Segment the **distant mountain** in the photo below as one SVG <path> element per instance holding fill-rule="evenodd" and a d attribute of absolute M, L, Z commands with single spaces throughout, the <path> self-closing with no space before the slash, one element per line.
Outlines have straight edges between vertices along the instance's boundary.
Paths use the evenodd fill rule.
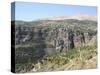
<path fill-rule="evenodd" d="M 77 28 L 88 29 L 97 30 L 97 18 L 98 17 L 89 15 L 83 14 L 78 14 L 74 16 L 64 16 L 52 17 L 41 19 L 31 21 L 27 22 L 29 21 L 20 21 L 16 20 L 15 23 L 16 26 L 20 26 L 35 27 L 46 27 L 44 28 L 48 27 L 52 27 L 52 28 L 56 27 L 60 28 L 58 27 L 68 27 L 68 26 L 74 29 L 76 27 Z M 13 21 L 12 22 L 13 24 Z"/>
<path fill-rule="evenodd" d="M 78 14 L 76 15 L 71 17 L 72 19 L 85 20 L 90 20 L 97 21 L 97 16 L 88 15 L 86 14 Z"/>
<path fill-rule="evenodd" d="M 97 16 L 90 15 L 84 14 L 77 14 L 73 16 L 59 16 L 55 17 L 57 16 L 48 18 L 44 19 L 46 20 L 60 20 L 71 19 L 84 20 L 90 20 L 97 21 Z"/>

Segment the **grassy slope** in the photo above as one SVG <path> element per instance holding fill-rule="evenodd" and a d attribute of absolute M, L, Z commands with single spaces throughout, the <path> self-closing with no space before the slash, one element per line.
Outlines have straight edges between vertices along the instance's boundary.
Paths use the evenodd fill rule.
<path fill-rule="evenodd" d="M 66 53 L 61 53 L 49 56 L 46 58 L 42 60 L 42 63 L 38 63 L 34 66 L 36 67 L 31 70 L 31 71 L 35 72 L 36 71 L 54 71 L 69 70 L 84 69 L 91 69 L 96 68 L 96 57 L 97 59 L 96 55 L 97 51 L 96 53 L 96 47 L 97 49 L 96 44 L 96 39 L 95 37 L 87 44 L 86 44 L 83 46 L 82 47 L 71 50 Z"/>
<path fill-rule="evenodd" d="M 62 53 L 58 53 L 54 55 L 54 54 L 47 57 L 41 60 L 41 63 L 39 60 L 38 63 L 34 64 L 34 62 L 27 63 L 23 64 L 16 64 L 16 72 L 34 72 L 49 71 L 55 71 L 70 70 L 85 69 L 89 69 L 96 68 L 96 60 L 97 56 L 96 58 L 97 53 L 96 49 L 97 49 L 96 37 L 94 37 L 88 44 L 84 44 L 84 45 L 78 48 L 73 49 L 68 51 L 69 52 Z"/>

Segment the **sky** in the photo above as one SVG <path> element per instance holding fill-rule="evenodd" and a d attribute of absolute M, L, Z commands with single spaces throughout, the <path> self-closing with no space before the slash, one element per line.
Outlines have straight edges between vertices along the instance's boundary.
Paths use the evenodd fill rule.
<path fill-rule="evenodd" d="M 52 17 L 57 16 L 55 17 L 60 16 L 72 16 L 79 13 L 91 15 L 96 16 L 97 14 L 97 7 L 93 6 L 85 6 L 73 5 L 69 5 L 65 4 L 67 5 L 61 4 L 55 4 L 41 3 L 26 2 L 15 2 L 15 10 L 13 6 L 14 4 L 13 2 L 12 4 L 12 12 L 11 10 L 13 17 L 14 15 L 14 9 L 15 11 L 15 20 L 16 20 L 31 21 L 39 19 Z M 13 21 L 13 18 L 12 19 Z"/>

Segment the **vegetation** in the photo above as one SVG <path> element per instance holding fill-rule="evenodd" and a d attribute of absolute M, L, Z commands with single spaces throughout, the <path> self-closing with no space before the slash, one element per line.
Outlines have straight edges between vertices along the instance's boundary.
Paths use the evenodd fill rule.
<path fill-rule="evenodd" d="M 16 42 L 15 49 L 15 69 L 17 73 L 21 72 L 34 72 L 57 71 L 82 69 L 96 68 L 96 60 L 97 50 L 96 52 L 97 44 L 97 22 L 88 20 L 79 20 L 69 19 L 67 20 L 43 20 L 31 22 L 18 21 L 14 22 L 16 23 L 15 42 Z M 49 54 L 51 50 L 52 52 L 53 53 Z M 59 50 L 58 51 L 58 52 L 55 51 Z"/>
<path fill-rule="evenodd" d="M 56 71 L 67 70 L 80 69 L 84 69 L 88 68 L 86 69 L 92 68 L 96 68 L 96 52 L 97 54 L 96 47 L 97 49 L 96 44 L 96 38 L 93 38 L 89 43 L 77 48 L 71 49 L 67 52 L 59 53 L 58 53 L 54 55 L 55 54 L 46 57 L 41 60 L 37 60 L 39 61 L 36 63 L 34 63 L 34 61 L 29 62 L 31 61 L 27 62 L 29 63 L 16 64 L 16 72 L 36 72 L 40 71 L 38 72 L 45 71 Z"/>

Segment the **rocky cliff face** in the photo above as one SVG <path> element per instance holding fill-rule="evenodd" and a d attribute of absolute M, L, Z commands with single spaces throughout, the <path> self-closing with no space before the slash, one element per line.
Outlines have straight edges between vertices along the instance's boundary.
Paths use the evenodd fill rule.
<path fill-rule="evenodd" d="M 86 44 L 87 43 L 91 40 L 93 36 L 96 36 L 97 30 L 97 23 L 96 21 L 86 20 L 80 20 L 82 21 L 78 20 L 72 19 L 69 19 L 65 20 L 45 20 L 29 22 L 22 22 L 16 21 L 15 24 L 16 25 L 15 28 L 16 29 L 15 34 L 15 39 L 16 47 L 15 45 L 16 51 L 16 60 L 18 60 L 18 61 L 15 62 L 17 63 L 22 62 L 20 63 L 24 62 L 23 60 L 30 58 L 30 61 L 32 61 L 32 59 L 36 60 L 40 59 L 39 60 L 48 55 L 49 55 L 62 52 L 66 52 L 71 49 L 79 47 L 82 45 Z M 21 60 L 19 61 L 19 59 L 23 59 Z M 23 58 L 24 56 L 25 58 L 25 59 Z"/>
<path fill-rule="evenodd" d="M 97 22 L 92 20 L 86 20 L 68 19 L 64 19 L 62 20 L 41 20 L 28 22 L 20 21 L 12 21 L 12 26 L 15 25 L 15 32 L 11 32 L 14 34 L 15 34 L 15 39 L 12 40 L 15 40 L 15 58 L 16 68 L 16 72 L 21 72 L 23 67 L 23 66 L 20 67 L 21 64 L 27 65 L 29 66 L 27 66 L 24 66 L 24 68 L 26 67 L 26 68 L 23 72 L 25 72 L 29 71 L 35 67 L 31 65 L 34 64 L 38 63 L 38 61 L 42 63 L 41 61 L 47 57 L 47 56 L 52 55 L 59 53 L 63 53 L 75 48 L 83 46 L 89 42 L 90 42 L 93 37 L 96 36 L 97 36 Z M 31 62 L 33 64 L 28 64 Z M 30 68 L 28 70 L 27 68 L 28 67 Z"/>
<path fill-rule="evenodd" d="M 96 58 L 96 50 L 97 46 L 96 42 L 97 38 L 96 39 L 97 33 L 97 18 L 96 16 L 92 16 L 80 14 L 81 15 L 72 16 L 68 17 L 68 16 L 53 17 L 45 19 L 37 20 L 28 22 L 22 21 L 12 21 L 12 32 L 13 36 L 15 33 L 15 38 L 12 38 L 13 41 L 15 41 L 15 45 L 16 46 L 12 45 L 13 49 L 15 46 L 15 68 L 16 72 L 28 72 L 52 71 L 57 69 L 60 70 L 67 70 L 68 67 L 71 69 L 69 66 L 72 65 L 72 66 L 75 70 L 74 65 L 70 64 L 71 63 L 70 60 L 74 60 L 71 62 L 75 61 L 76 64 L 80 66 L 79 69 L 84 67 L 85 68 L 86 67 L 87 69 L 87 60 L 88 60 L 94 57 Z M 86 60 L 86 64 L 85 67 L 83 65 L 83 61 L 85 63 Z M 15 30 L 13 30 L 14 28 L 15 26 Z M 96 67 L 96 63 L 94 66 Z M 95 61 L 92 62 L 96 62 L 96 59 Z M 66 64 L 68 65 L 67 67 Z M 81 63 L 82 65 L 80 65 Z"/>

